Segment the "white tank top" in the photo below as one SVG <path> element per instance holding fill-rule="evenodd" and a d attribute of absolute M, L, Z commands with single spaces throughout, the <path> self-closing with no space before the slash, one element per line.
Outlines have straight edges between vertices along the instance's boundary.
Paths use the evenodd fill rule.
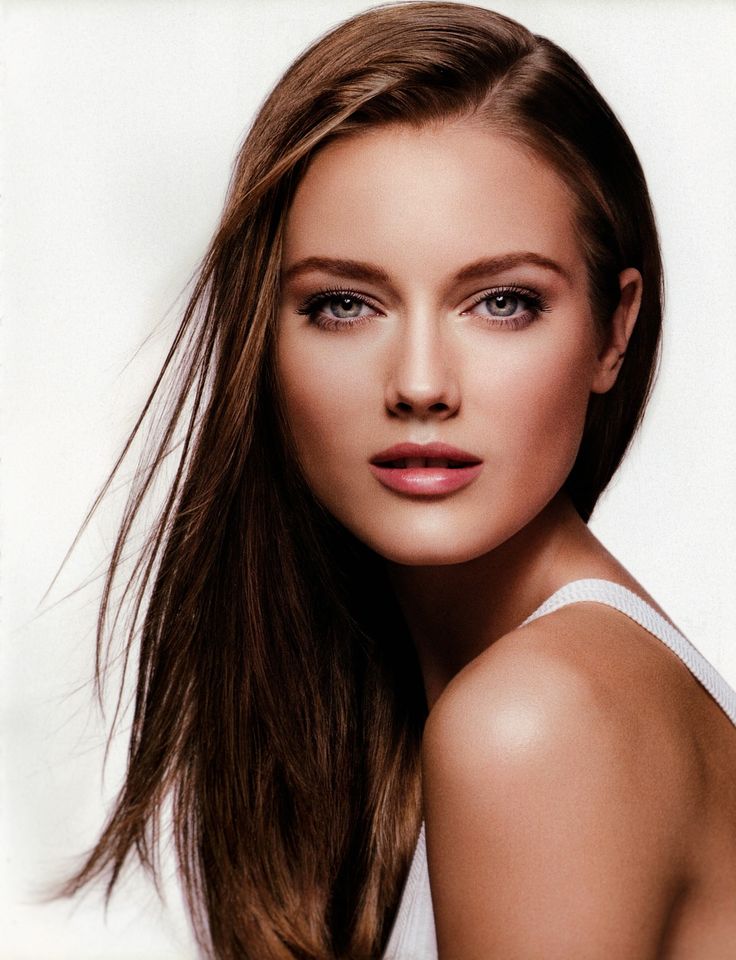
<path fill-rule="evenodd" d="M 736 726 L 736 692 L 696 648 L 677 630 L 645 601 L 627 588 L 611 581 L 596 579 L 584 579 L 569 583 L 557 591 L 524 621 L 523 626 L 536 619 L 571 603 L 589 601 L 603 603 L 622 612 L 664 643 L 681 659 Z M 424 823 L 423 822 L 393 928 L 382 960 L 437 960 L 437 949 L 426 854 Z"/>

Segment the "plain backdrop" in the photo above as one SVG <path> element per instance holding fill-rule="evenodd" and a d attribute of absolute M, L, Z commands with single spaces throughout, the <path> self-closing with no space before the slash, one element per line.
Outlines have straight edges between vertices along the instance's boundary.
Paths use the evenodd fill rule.
<path fill-rule="evenodd" d="M 174 329 L 183 291 L 207 245 L 219 215 L 235 153 L 253 113 L 287 64 L 317 35 L 368 3 L 306 0 L 4 0 L 2 11 L 4 42 L 2 536 L 2 869 L 0 959 L 151 958 L 185 960 L 196 955 L 172 883 L 167 909 L 161 908 L 147 883 L 134 874 L 105 916 L 94 892 L 75 905 L 36 903 L 38 891 L 94 839 L 123 770 L 126 736 L 116 738 L 104 782 L 101 775 L 105 726 L 93 707 L 90 685 L 96 600 L 124 489 L 111 497 L 84 537 L 47 600 L 40 601 L 136 416 Z M 731 683 L 736 685 L 736 339 L 734 250 L 736 246 L 735 101 L 736 6 L 732 2 L 659 0 L 500 0 L 492 6 L 561 44 L 582 62 L 624 123 L 642 159 L 659 219 L 666 268 L 668 300 L 662 370 L 644 427 L 591 526 Z"/>

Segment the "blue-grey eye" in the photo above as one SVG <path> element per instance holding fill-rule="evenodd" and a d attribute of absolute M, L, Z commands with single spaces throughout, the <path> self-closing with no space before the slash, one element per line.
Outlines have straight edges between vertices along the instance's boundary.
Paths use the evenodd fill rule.
<path fill-rule="evenodd" d="M 499 294 L 486 298 L 485 302 L 487 305 L 488 312 L 494 316 L 503 317 L 508 317 L 513 315 L 518 309 L 520 305 L 518 296 L 511 294 Z"/>
<path fill-rule="evenodd" d="M 358 317 L 364 304 L 363 302 L 354 297 L 348 296 L 334 296 L 329 299 L 326 304 L 335 317 L 342 319 L 353 319 Z"/>

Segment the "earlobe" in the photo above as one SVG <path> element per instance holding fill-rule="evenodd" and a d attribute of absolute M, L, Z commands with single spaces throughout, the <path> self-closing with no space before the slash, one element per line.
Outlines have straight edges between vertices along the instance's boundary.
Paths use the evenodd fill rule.
<path fill-rule="evenodd" d="M 598 357 L 598 364 L 590 391 L 596 393 L 604 393 L 611 389 L 616 380 L 624 360 L 629 341 L 637 319 L 641 303 L 643 284 L 641 273 L 635 268 L 627 268 L 619 274 L 620 300 L 612 318 L 608 339 Z"/>

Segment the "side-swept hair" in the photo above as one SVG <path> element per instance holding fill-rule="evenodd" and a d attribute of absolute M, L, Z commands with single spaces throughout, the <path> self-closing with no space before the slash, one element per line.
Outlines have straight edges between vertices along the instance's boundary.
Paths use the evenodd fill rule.
<path fill-rule="evenodd" d="M 661 325 L 661 268 L 656 230 L 641 166 L 620 124 L 577 63 L 561 49 L 500 14 L 460 3 L 422 2 L 378 6 L 345 22 L 312 44 L 287 71 L 261 107 L 239 153 L 224 213 L 164 367 L 124 453 L 161 398 L 162 384 L 175 372 L 179 386 L 157 449 L 131 493 L 110 565 L 98 621 L 98 683 L 117 609 L 112 596 L 133 531 L 171 449 L 180 442 L 177 465 L 163 506 L 119 603 L 129 604 L 126 656 L 138 650 L 137 683 L 126 779 L 99 841 L 64 890 L 69 895 L 98 876 L 107 878 L 109 896 L 131 851 L 155 876 L 162 814 L 170 808 L 178 861 L 195 930 L 204 953 L 222 960 L 341 957 L 356 960 L 380 957 L 393 919 L 421 820 L 420 741 L 427 708 L 415 653 L 380 559 L 340 526 L 313 498 L 296 465 L 273 368 L 282 232 L 293 193 L 314 153 L 336 137 L 386 123 L 420 124 L 469 116 L 531 148 L 557 171 L 572 195 L 587 260 L 593 315 L 604 332 L 618 299 L 617 274 L 625 267 L 638 267 L 644 278 L 644 300 L 620 375 L 609 393 L 591 397 L 581 449 L 565 486 L 585 521 L 629 445 L 650 391 Z"/>

